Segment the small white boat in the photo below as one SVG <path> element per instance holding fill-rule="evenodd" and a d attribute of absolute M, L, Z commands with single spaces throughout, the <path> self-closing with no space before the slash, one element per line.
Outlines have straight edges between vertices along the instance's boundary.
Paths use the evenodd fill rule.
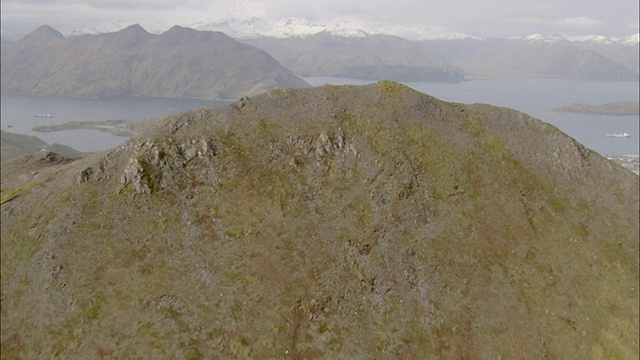
<path fill-rule="evenodd" d="M 624 133 L 617 133 L 607 134 L 608 137 L 614 137 L 623 138 L 630 137 L 630 134 L 626 132 L 622 132 Z"/>
<path fill-rule="evenodd" d="M 53 118 L 53 115 L 52 115 L 48 113 L 38 113 L 40 114 L 35 114 L 34 117 L 37 118 Z"/>

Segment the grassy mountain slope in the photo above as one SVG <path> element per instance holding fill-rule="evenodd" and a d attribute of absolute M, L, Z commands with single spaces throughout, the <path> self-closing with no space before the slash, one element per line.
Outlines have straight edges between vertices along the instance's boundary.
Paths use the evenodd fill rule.
<path fill-rule="evenodd" d="M 590 151 L 553 127 L 514 110 L 490 106 L 446 103 L 390 81 L 361 87 L 350 86 L 274 91 L 224 107 L 195 110 L 168 118 L 161 126 L 107 152 L 73 162 L 47 178 L 3 190 L 2 220 L 2 357 L 45 358 L 333 358 L 630 358 L 638 355 L 638 176 Z"/>
<path fill-rule="evenodd" d="M 371 35 L 356 38 L 336 36 L 322 33 L 306 37 L 241 39 L 241 41 L 255 46 L 264 50 L 297 75 L 304 76 L 319 76 L 342 77 L 373 80 L 456 82 L 464 80 L 459 70 L 443 58 L 428 51 L 412 42 L 394 36 L 382 35 Z"/>
<path fill-rule="evenodd" d="M 41 27 L 18 42 L 3 45 L 2 58 L 2 91 L 8 93 L 57 95 L 62 96 L 93 97 L 122 95 L 139 96 L 182 97 L 213 99 L 234 99 L 277 87 L 307 87 L 307 83 L 298 78 L 263 51 L 236 41 L 219 32 L 201 32 L 176 26 L 161 35 L 151 35 L 138 25 L 133 25 L 115 33 L 77 36 L 66 39 L 58 32 L 47 26 Z"/>

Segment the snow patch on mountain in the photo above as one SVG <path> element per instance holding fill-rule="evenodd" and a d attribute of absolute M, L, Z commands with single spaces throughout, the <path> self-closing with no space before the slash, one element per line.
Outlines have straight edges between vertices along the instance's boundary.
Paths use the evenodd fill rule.
<path fill-rule="evenodd" d="M 268 20 L 260 18 L 251 18 L 249 19 L 227 19 L 211 22 L 198 22 L 187 25 L 197 30 L 220 31 L 232 37 L 239 38 L 248 38 L 271 37 L 277 38 L 298 37 L 303 37 L 320 33 L 327 33 L 338 36 L 353 37 L 362 37 L 371 33 L 354 24 L 338 21 L 333 21 L 326 23 L 312 23 L 306 19 L 298 18 L 291 18 L 279 20 Z"/>
<path fill-rule="evenodd" d="M 625 37 L 605 36 L 598 35 L 576 36 L 569 36 L 555 33 L 550 35 L 534 34 L 530 35 L 524 38 L 525 41 L 533 43 L 552 43 L 561 41 L 572 42 L 578 42 L 595 44 L 610 45 L 639 46 L 639 33 Z"/>

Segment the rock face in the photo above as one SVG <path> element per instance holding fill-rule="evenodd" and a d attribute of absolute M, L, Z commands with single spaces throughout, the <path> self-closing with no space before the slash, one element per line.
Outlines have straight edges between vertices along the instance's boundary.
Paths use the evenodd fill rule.
<path fill-rule="evenodd" d="M 248 45 L 240 43 L 219 32 L 201 32 L 177 26 L 160 35 L 151 35 L 138 25 L 133 25 L 116 33 L 78 36 L 65 39 L 60 33 L 48 26 L 41 27 L 18 42 L 2 45 L 2 92 L 9 93 L 67 96 L 81 97 L 130 96 L 185 97 L 209 99 L 237 99 L 244 95 L 251 95 L 277 87 L 309 87 L 307 83 L 298 78 L 263 51 Z"/>
<path fill-rule="evenodd" d="M 489 106 L 446 103 L 392 82 L 369 85 L 274 91 L 227 106 L 182 113 L 113 150 L 73 162 L 46 179 L 2 191 L 2 358 L 43 358 L 56 354 L 63 358 L 281 358 L 633 358 L 638 350 L 638 176 L 580 145 L 555 128 L 514 110 Z"/>

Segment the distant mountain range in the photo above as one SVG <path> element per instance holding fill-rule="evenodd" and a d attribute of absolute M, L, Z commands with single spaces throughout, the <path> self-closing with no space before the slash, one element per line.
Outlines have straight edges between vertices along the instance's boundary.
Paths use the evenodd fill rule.
<path fill-rule="evenodd" d="M 412 41 L 431 40 L 456 40 L 465 39 L 486 40 L 491 38 L 466 34 L 458 32 L 451 32 L 437 26 L 393 25 L 378 27 L 372 27 L 364 24 L 345 21 L 313 22 L 303 18 L 289 18 L 274 20 L 255 17 L 247 18 L 233 18 L 211 21 L 201 21 L 183 25 L 197 30 L 220 31 L 234 38 L 250 38 L 271 37 L 276 38 L 301 37 L 323 33 L 337 36 L 356 37 L 361 37 L 378 34 L 398 36 Z M 638 33 L 624 37 L 594 35 L 582 36 L 569 36 L 562 34 L 551 34 L 547 35 L 535 34 L 521 38 L 510 38 L 514 39 L 523 39 L 529 41 L 562 41 L 616 44 L 634 46 L 640 44 Z M 68 32 L 69 36 L 115 32 L 133 24 L 129 21 L 112 21 L 102 23 L 89 27 L 77 28 Z M 149 31 L 158 34 L 167 30 L 170 26 L 159 23 L 154 23 L 143 26 Z"/>
<path fill-rule="evenodd" d="M 210 22 L 199 22 L 188 25 L 196 29 L 221 31 L 230 36 L 263 49 L 296 74 L 302 76 L 334 76 L 367 79 L 385 79 L 423 81 L 459 81 L 464 78 L 527 77 L 567 77 L 606 80 L 638 80 L 638 34 L 624 37 L 607 36 L 568 36 L 561 34 L 534 34 L 526 37 L 506 39 L 502 38 L 476 37 L 461 33 L 451 33 L 437 27 L 425 26 L 388 26 L 375 29 L 364 25 L 340 21 L 317 23 L 304 19 L 292 18 L 274 21 L 255 17 L 244 19 L 229 19 Z M 123 23 L 108 23 L 93 28 L 77 29 L 72 33 L 96 32 L 123 27 Z M 153 24 L 152 28 L 161 29 L 160 24 Z"/>
<path fill-rule="evenodd" d="M 455 41 L 433 40 L 417 42 L 429 51 L 441 55 L 456 66 L 462 69 L 465 77 L 470 78 L 524 77 L 564 77 L 600 80 L 638 80 L 638 45 L 631 46 L 623 42 L 591 41 L 572 41 L 560 38 L 531 37 L 526 39 L 464 39 Z"/>
<path fill-rule="evenodd" d="M 386 35 L 368 35 L 361 37 L 336 36 L 323 32 L 303 37 L 239 39 L 239 40 L 262 49 L 278 60 L 281 64 L 300 76 L 322 76 L 351 78 L 372 80 L 389 79 L 399 81 L 417 81 L 458 82 L 464 79 L 459 69 L 437 54 L 412 42 L 398 37 Z"/>
<path fill-rule="evenodd" d="M 542 42 L 546 43 L 563 42 L 569 42 L 589 44 L 612 45 L 634 46 L 638 46 L 639 42 L 639 34 L 638 33 L 624 37 L 590 35 L 586 36 L 571 37 L 560 34 L 543 35 L 537 34 L 530 35 L 522 39 L 528 42 Z"/>
<path fill-rule="evenodd" d="M 76 36 L 66 38 L 58 31 L 48 26 L 41 27 L 17 42 L 2 44 L 1 92 L 10 93 L 52 95 L 79 97 L 130 96 L 183 97 L 210 99 L 233 99 L 255 94 L 275 87 L 308 87 L 307 83 L 291 73 L 265 52 L 247 44 L 243 44 L 219 32 L 200 31 L 176 26 L 159 35 L 150 34 L 137 24 L 114 33 Z"/>
<path fill-rule="evenodd" d="M 189 27 L 203 31 L 220 31 L 243 42 L 257 47 L 265 51 L 275 58 L 284 66 L 299 76 L 320 76 L 343 77 L 372 80 L 379 80 L 456 82 L 464 80 L 460 70 L 441 57 L 423 48 L 417 47 L 409 41 L 399 37 L 387 35 L 344 22 L 333 22 L 326 24 L 313 23 L 303 19 L 292 18 L 279 21 L 273 21 L 257 18 L 248 19 L 231 19 L 208 23 L 202 22 L 190 24 Z M 101 24 L 93 28 L 75 30 L 70 34 L 97 33 L 122 27 L 122 23 L 114 22 Z"/>
<path fill-rule="evenodd" d="M 604 80 L 639 81 L 638 34 L 628 37 L 570 37 L 559 34 L 530 36 L 519 39 L 479 38 L 461 34 L 447 34 L 436 28 L 396 27 L 373 30 L 347 23 L 316 24 L 303 19 L 289 19 L 281 22 L 253 18 L 191 24 L 195 29 L 176 26 L 158 35 L 151 34 L 137 24 L 113 33 L 77 35 L 86 32 L 103 32 L 125 25 L 117 22 L 98 25 L 91 29 L 78 29 L 71 32 L 76 35 L 67 37 L 49 27 L 42 27 L 17 42 L 2 41 L 2 92 L 96 97 L 118 95 L 143 96 L 188 97 L 211 99 L 236 98 L 257 93 L 273 87 L 303 87 L 308 85 L 296 76 L 321 76 L 376 80 L 457 82 L 466 79 L 483 79 L 505 77 L 559 77 Z M 409 38 L 430 40 L 412 41 L 396 36 L 379 34 L 383 31 L 402 34 Z M 154 31 L 160 31 L 162 24 L 153 24 Z"/>

